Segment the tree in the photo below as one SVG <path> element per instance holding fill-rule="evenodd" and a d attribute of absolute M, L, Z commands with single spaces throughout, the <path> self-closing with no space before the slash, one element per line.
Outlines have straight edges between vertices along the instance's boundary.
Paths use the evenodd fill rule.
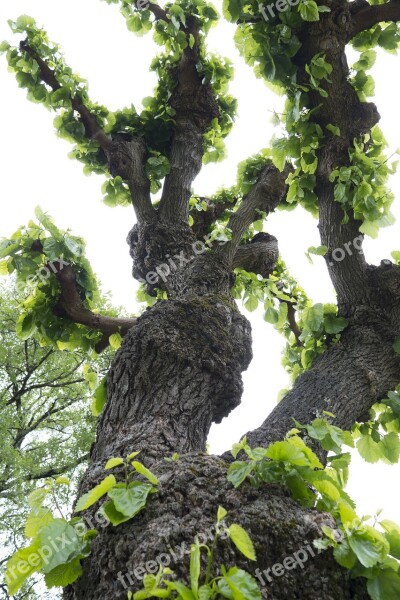
<path fill-rule="evenodd" d="M 109 367 L 110 358 L 106 352 L 96 361 L 90 359 L 85 352 L 67 353 L 50 346 L 42 347 L 35 338 L 18 339 L 16 335 L 16 318 L 19 303 L 17 288 L 2 286 L 0 300 L 0 362 L 1 366 L 0 403 L 1 408 L 0 439 L 2 462 L 0 481 L 0 532 L 3 544 L 1 564 L 5 563 L 16 550 L 24 545 L 24 528 L 29 509 L 25 499 L 37 486 L 38 482 L 42 484 L 49 478 L 58 476 L 69 477 L 75 484 L 64 494 L 63 502 L 70 505 L 83 467 L 88 464 L 89 450 L 94 438 L 95 420 L 89 409 L 91 394 L 87 379 L 95 385 L 95 378 L 102 378 Z M 37 598 L 33 591 L 21 597 Z"/>
<path fill-rule="evenodd" d="M 238 167 L 238 184 L 207 199 L 192 195 L 192 184 L 204 162 L 224 158 L 223 140 L 232 127 L 236 103 L 228 93 L 230 64 L 206 52 L 206 34 L 218 17 L 216 10 L 202 0 L 184 0 L 163 6 L 120 0 L 121 10 L 131 31 L 141 34 L 151 30 L 165 52 L 151 63 L 159 81 L 153 97 L 144 100 L 141 114 L 133 108 L 112 112 L 90 101 L 85 83 L 66 65 L 57 48 L 30 17 L 22 16 L 10 27 L 23 38 L 19 46 L 1 45 L 21 87 L 28 88 L 28 97 L 56 111 L 56 132 L 76 144 L 71 155 L 85 164 L 84 171 L 105 174 L 105 201 L 111 205 L 132 203 L 137 220 L 129 235 L 134 277 L 144 285 L 140 295 L 152 305 L 137 320 L 99 314 L 96 282 L 83 252 L 83 241 L 60 229 L 38 208 L 37 220 L 2 243 L 3 269 L 26 281 L 44 268 L 52 271 L 24 304 L 19 326 L 28 335 L 40 335 L 43 342 L 100 351 L 109 342 L 115 346 L 124 338 L 107 376 L 107 400 L 100 417 L 89 467 L 82 480 L 75 512 L 93 520 L 100 514 L 107 523 L 91 543 L 92 533 L 76 534 L 80 520 L 54 519 L 37 496 L 31 498 L 32 544 L 9 561 L 8 578 L 12 590 L 26 577 L 18 561 L 26 561 L 63 533 L 71 542 L 29 568 L 44 571 L 48 585 L 63 585 L 65 599 L 125 598 L 129 586 L 136 597 L 217 598 L 396 598 L 400 591 L 398 568 L 400 529 L 393 523 L 383 522 L 379 531 L 359 521 L 344 488 L 349 456 L 341 447 L 355 443 L 366 459 L 396 461 L 399 455 L 399 323 L 398 318 L 399 266 L 386 260 L 378 267 L 367 264 L 363 251 L 363 235 L 375 236 L 379 227 L 389 222 L 392 198 L 385 185 L 391 171 L 375 105 L 366 101 L 372 86 L 368 71 L 375 59 L 375 45 L 391 51 L 398 47 L 399 4 L 308 0 L 263 6 L 251 1 L 225 0 L 223 16 L 237 25 L 235 40 L 246 61 L 270 84 L 286 94 L 285 135 Z M 266 318 L 288 338 L 284 362 L 293 375 L 293 386 L 263 423 L 234 448 L 235 462 L 229 454 L 219 457 L 205 454 L 207 435 L 212 422 L 218 422 L 240 403 L 243 373 L 251 359 L 251 330 L 233 299 L 244 295 L 250 311 L 264 300 Z M 312 304 L 278 257 L 277 239 L 261 230 L 268 215 L 277 208 L 289 210 L 300 204 L 318 218 L 322 245 L 309 251 L 323 256 L 337 295 L 337 306 Z M 346 46 L 361 51 L 351 73 L 347 65 Z M 216 543 L 205 549 L 198 540 L 213 528 Z M 175 548 L 188 548 L 196 536 L 188 563 Z M 173 562 L 173 575 L 166 569 L 153 576 L 159 565 Z M 102 390 L 98 391 L 97 411 L 103 408 Z M 145 591 L 138 592 L 145 571 Z M 257 554 L 257 569 L 249 563 Z"/>

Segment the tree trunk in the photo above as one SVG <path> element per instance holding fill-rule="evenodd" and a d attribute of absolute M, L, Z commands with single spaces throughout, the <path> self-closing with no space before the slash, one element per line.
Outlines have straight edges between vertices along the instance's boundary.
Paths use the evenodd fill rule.
<path fill-rule="evenodd" d="M 196 535 L 203 541 L 210 540 L 219 504 L 228 510 L 228 523 L 237 522 L 249 532 L 257 552 L 257 563 L 251 564 L 237 553 L 228 541 L 221 541 L 217 546 L 215 563 L 217 576 L 220 565 L 241 567 L 258 576 L 263 598 L 280 600 L 298 598 L 313 600 L 367 598 L 364 585 L 350 580 L 349 572 L 337 565 L 330 551 L 318 554 L 312 541 L 323 536 L 321 525 L 336 527 L 331 516 L 301 508 L 280 485 L 268 485 L 256 490 L 246 483 L 237 490 L 226 479 L 227 461 L 205 453 L 207 435 L 212 422 L 218 422 L 239 404 L 242 391 L 241 373 L 251 361 L 251 335 L 249 323 L 238 311 L 234 302 L 229 297 L 229 277 L 220 260 L 211 252 L 192 259 L 166 283 L 177 297 L 146 310 L 125 338 L 116 356 L 108 378 L 108 402 L 99 422 L 97 440 L 92 450 L 92 462 L 81 484 L 80 493 L 84 493 L 104 479 L 104 464 L 111 456 L 125 456 L 135 450 L 141 450 L 141 459 L 159 478 L 158 493 L 151 497 L 145 509 L 133 519 L 116 527 L 101 527 L 94 543 L 91 556 L 83 561 L 84 575 L 65 590 L 64 597 L 69 600 L 121 599 L 127 597 L 127 589 L 139 590 L 144 572 L 154 572 L 160 564 L 169 565 L 181 581 L 189 582 L 188 550 Z M 293 425 L 289 416 L 298 414 L 286 398 L 280 406 L 287 406 L 288 417 L 279 428 L 278 437 Z M 302 404 L 304 393 L 300 382 L 291 394 Z M 96 523 L 96 505 L 87 511 L 86 523 Z M 328 359 L 320 374 L 333 372 Z M 178 461 L 166 461 L 175 451 L 181 455 Z M 278 568 L 286 557 L 289 569 Z M 342 350 L 342 355 L 350 366 L 352 359 Z M 321 389 L 314 387 L 319 397 Z"/>

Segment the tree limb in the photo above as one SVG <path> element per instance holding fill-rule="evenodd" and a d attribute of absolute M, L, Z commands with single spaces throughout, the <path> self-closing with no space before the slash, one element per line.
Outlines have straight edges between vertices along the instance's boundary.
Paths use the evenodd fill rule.
<path fill-rule="evenodd" d="M 78 95 L 70 95 L 71 106 L 79 115 L 84 126 L 87 137 L 98 141 L 106 156 L 109 163 L 109 169 L 112 176 L 120 176 L 128 182 L 135 211 L 139 220 L 151 220 L 155 213 L 151 203 L 150 190 L 150 183 L 145 171 L 144 163 L 147 157 L 147 148 L 143 138 L 133 138 L 129 140 L 119 138 L 112 140 L 106 135 L 99 125 L 95 116 L 91 114 Z M 54 72 L 38 54 L 27 42 L 23 41 L 20 45 L 22 49 L 30 55 L 38 64 L 41 78 L 53 91 L 63 89 Z"/>
<path fill-rule="evenodd" d="M 74 96 L 70 95 L 70 99 L 72 107 L 80 116 L 83 124 L 85 128 L 86 134 L 89 138 L 97 140 L 105 153 L 110 148 L 110 140 L 99 125 L 96 119 L 84 105 L 78 95 Z M 35 60 L 39 67 L 40 74 L 42 81 L 55 91 L 64 88 L 58 81 L 54 73 L 46 63 L 28 43 L 26 40 L 20 43 L 20 47 Z"/>
<path fill-rule="evenodd" d="M 155 218 L 156 214 L 155 210 L 151 203 L 150 186 L 150 182 L 145 170 L 145 163 L 148 156 L 148 150 L 145 141 L 140 137 L 134 137 L 128 140 L 118 137 L 111 142 L 107 151 L 110 172 L 113 177 L 118 175 L 128 182 L 129 188 L 131 193 L 132 203 L 139 222 L 150 222 Z"/>
<path fill-rule="evenodd" d="M 155 17 L 155 21 L 161 20 L 168 21 L 168 16 L 166 11 L 161 7 L 157 4 L 152 2 L 150 2 L 144 6 L 144 8 L 151 11 Z M 136 6 L 138 5 L 138 1 L 136 0 L 135 4 Z"/>
<path fill-rule="evenodd" d="M 249 272 L 259 274 L 264 278 L 268 278 L 274 270 L 279 254 L 277 239 L 273 236 L 267 233 L 259 233 L 254 237 L 250 243 L 238 247 L 234 257 L 232 267 L 235 268 L 241 268 Z"/>
<path fill-rule="evenodd" d="M 85 307 L 77 288 L 75 275 L 73 270 L 70 265 L 62 265 L 63 268 L 57 269 L 57 261 L 53 261 L 53 265 L 57 270 L 55 275 L 61 286 L 61 296 L 54 310 L 56 316 L 66 317 L 77 323 L 102 332 L 107 338 L 114 333 L 120 333 L 122 337 L 128 332 L 130 328 L 136 324 L 136 318 L 120 318 L 110 317 L 94 313 Z"/>
<path fill-rule="evenodd" d="M 297 378 L 293 387 L 268 416 L 260 427 L 246 435 L 251 446 L 266 445 L 284 438 L 286 434 L 294 425 L 293 418 L 302 424 L 307 424 L 327 410 L 335 415 L 334 424 L 339 427 L 348 430 L 368 412 L 372 405 L 385 397 L 388 391 L 395 389 L 400 379 L 400 357 L 393 349 L 393 341 L 399 326 L 393 331 L 393 324 L 372 308 L 359 308 L 348 328 L 343 333 L 339 343 L 333 345 L 315 360 L 311 368 Z"/>
<path fill-rule="evenodd" d="M 160 219 L 164 221 L 181 221 L 187 224 L 188 216 L 188 205 L 191 194 L 192 183 L 202 167 L 203 147 L 203 135 L 208 128 L 213 118 L 219 116 L 219 110 L 209 84 L 204 85 L 196 67 L 199 56 L 199 33 L 195 19 L 191 17 L 185 30 L 186 34 L 192 34 L 195 40 L 193 48 L 187 47 L 183 52 L 179 65 L 172 74 L 177 83 L 169 104 L 175 111 L 175 126 L 171 151 L 169 158 L 171 167 L 165 181 L 159 208 Z"/>
<path fill-rule="evenodd" d="M 362 8 L 355 13 L 352 19 L 351 35 L 350 39 L 362 31 L 372 28 L 376 24 L 389 21 L 394 22 L 400 21 L 400 1 L 396 0 L 384 4 L 374 5 L 369 5 L 365 3 Z"/>
<path fill-rule="evenodd" d="M 288 307 L 288 321 L 290 329 L 295 336 L 296 344 L 299 347 L 304 345 L 300 339 L 301 331 L 297 325 L 296 316 L 296 310 L 294 307 L 295 303 L 283 300 L 280 302 L 285 302 Z"/>
<path fill-rule="evenodd" d="M 228 264 L 232 265 L 241 240 L 248 227 L 259 217 L 256 211 L 262 211 L 268 213 L 272 212 L 282 200 L 287 191 L 287 186 L 285 182 L 288 174 L 288 168 L 281 173 L 270 161 L 262 171 L 257 182 L 249 193 L 243 200 L 239 208 L 232 216 L 228 223 L 228 227 L 232 232 L 231 240 L 223 246 L 217 249 L 218 254 L 224 257 Z"/>

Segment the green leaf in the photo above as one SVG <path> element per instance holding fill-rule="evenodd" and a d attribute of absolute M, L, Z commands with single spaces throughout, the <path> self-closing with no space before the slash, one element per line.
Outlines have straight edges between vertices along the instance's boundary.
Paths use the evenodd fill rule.
<path fill-rule="evenodd" d="M 316 247 L 312 246 L 308 248 L 308 253 L 313 254 L 320 256 L 323 256 L 327 254 L 328 250 L 327 246 L 323 245 Z"/>
<path fill-rule="evenodd" d="M 127 460 L 130 461 L 138 455 L 139 455 L 141 451 L 134 451 L 127 456 Z"/>
<path fill-rule="evenodd" d="M 140 462 L 139 462 L 135 460 L 131 463 L 134 469 L 144 477 L 150 481 L 153 485 L 157 485 L 158 484 L 158 480 L 156 476 Z"/>
<path fill-rule="evenodd" d="M 324 307 L 322 303 L 318 303 L 304 310 L 303 316 L 303 320 L 304 324 L 309 330 L 317 332 L 320 328 L 323 322 L 324 316 Z"/>
<path fill-rule="evenodd" d="M 381 448 L 380 443 L 375 442 L 369 434 L 364 435 L 357 441 L 356 446 L 360 454 L 365 461 L 371 463 L 375 463 L 383 457 L 382 446 Z"/>
<path fill-rule="evenodd" d="M 261 594 L 255 579 L 248 573 L 236 567 L 232 567 L 228 572 L 223 573 L 223 578 L 218 581 L 218 587 L 221 594 L 226 598 L 233 600 L 261 600 Z"/>
<path fill-rule="evenodd" d="M 223 14 L 225 18 L 232 22 L 236 22 L 240 15 L 241 9 L 241 0 L 223 0 Z"/>
<path fill-rule="evenodd" d="M 56 567 L 45 575 L 45 583 L 48 588 L 55 587 L 65 587 L 70 584 L 77 580 L 83 573 L 79 557 L 75 557 L 72 561 L 65 564 L 61 564 Z"/>
<path fill-rule="evenodd" d="M 267 450 L 266 456 L 272 460 L 276 461 L 287 462 L 293 465 L 304 466 L 308 465 L 308 461 L 303 451 L 302 451 L 290 442 L 288 441 L 279 441 L 270 445 Z"/>
<path fill-rule="evenodd" d="M 7 41 L 4 41 L 0 43 L 0 53 L 3 53 L 8 51 L 11 46 L 10 45 Z"/>
<path fill-rule="evenodd" d="M 218 523 L 222 522 L 225 517 L 227 514 L 227 513 L 226 509 L 221 506 L 218 507 L 217 516 L 217 521 Z"/>
<path fill-rule="evenodd" d="M 395 351 L 395 352 L 400 354 L 400 336 L 396 336 L 393 344 L 393 348 Z"/>
<path fill-rule="evenodd" d="M 91 406 L 91 410 L 92 414 L 96 417 L 100 415 L 103 410 L 105 404 L 107 399 L 107 379 L 108 378 L 104 377 L 96 389 L 94 393 L 92 402 Z"/>
<path fill-rule="evenodd" d="M 338 136 L 342 135 L 340 133 L 340 128 L 331 124 L 327 124 L 329 125 L 326 125 L 326 129 L 327 129 L 335 135 Z M 318 11 L 321 12 L 321 10 Z M 319 8 L 321 8 L 320 6 Z"/>
<path fill-rule="evenodd" d="M 45 214 L 38 205 L 35 209 L 35 215 L 39 221 L 47 231 L 49 231 L 54 238 L 58 242 L 62 242 L 63 238 L 63 234 L 60 231 L 54 224 L 53 220 L 49 216 Z"/>
<path fill-rule="evenodd" d="M 379 230 L 379 222 L 377 221 L 373 221 L 365 220 L 359 228 L 360 232 L 369 236 L 374 239 L 378 236 Z"/>
<path fill-rule="evenodd" d="M 380 524 L 386 532 L 386 539 L 388 540 L 390 547 L 390 554 L 397 559 L 400 559 L 400 526 L 397 524 L 389 520 L 384 520 L 380 522 Z"/>
<path fill-rule="evenodd" d="M 99 510 L 99 513 L 103 515 L 112 525 L 117 526 L 122 523 L 128 521 L 131 517 L 125 515 L 118 511 L 115 506 L 113 501 L 111 500 L 103 504 Z"/>
<path fill-rule="evenodd" d="M 68 485 L 68 487 L 71 483 L 71 481 L 68 477 L 64 476 L 60 476 L 56 478 L 55 483 L 57 485 Z"/>
<path fill-rule="evenodd" d="M 37 509 L 41 508 L 45 499 L 49 493 L 49 491 L 45 488 L 37 488 L 30 493 L 28 499 L 29 506 L 33 509 Z"/>
<path fill-rule="evenodd" d="M 400 251 L 392 251 L 391 254 L 392 257 L 396 262 L 398 265 L 400 262 Z M 0 256 L 1 258 L 1 254 Z"/>
<path fill-rule="evenodd" d="M 319 16 L 318 5 L 312 0 L 301 0 L 299 7 L 299 11 L 301 16 L 303 20 L 311 22 L 319 20 Z"/>
<path fill-rule="evenodd" d="M 383 456 L 387 459 L 388 463 L 395 464 L 399 461 L 400 453 L 400 444 L 399 435 L 394 432 L 390 432 L 381 439 L 379 443 L 382 449 Z"/>
<path fill-rule="evenodd" d="M 397 600 L 400 596 L 400 575 L 392 570 L 385 569 L 385 570 L 379 572 L 376 578 L 367 581 L 367 586 L 368 592 L 372 600 Z"/>
<path fill-rule="evenodd" d="M 128 487 L 114 487 L 108 491 L 108 496 L 113 501 L 117 511 L 129 518 L 133 517 L 145 507 L 148 495 L 153 489 L 152 485 L 146 483 L 136 482 L 131 482 Z"/>
<path fill-rule="evenodd" d="M 26 313 L 21 315 L 21 316 L 17 321 L 16 327 L 16 331 L 18 338 L 24 341 L 30 338 L 33 334 L 36 328 L 34 317 L 33 313 L 27 314 Z"/>
<path fill-rule="evenodd" d="M 119 349 L 122 343 L 122 337 L 119 333 L 115 333 L 109 336 L 109 341 L 111 348 L 115 349 L 115 350 Z"/>
<path fill-rule="evenodd" d="M 34 538 L 37 534 L 39 530 L 54 520 L 51 510 L 44 508 L 37 508 L 33 509 L 29 515 L 25 525 L 25 533 L 26 537 L 30 538 Z"/>
<path fill-rule="evenodd" d="M 324 318 L 324 328 L 327 334 L 335 334 L 339 333 L 345 329 L 348 325 L 348 321 L 343 317 L 337 317 L 333 315 L 326 315 Z"/>
<path fill-rule="evenodd" d="M 45 574 L 50 573 L 55 567 L 68 562 L 71 557 L 82 547 L 82 542 L 73 526 L 63 519 L 55 519 L 39 531 L 38 536 L 42 548 L 46 547 L 51 552 L 44 557 L 44 564 L 41 568 Z"/>
<path fill-rule="evenodd" d="M 385 558 L 390 548 L 389 544 L 384 535 L 373 528 L 364 524 L 362 529 L 351 534 L 348 538 L 348 542 L 351 549 L 357 556 L 362 565 L 368 568 L 372 567 Z"/>
<path fill-rule="evenodd" d="M 200 571 L 201 567 L 200 560 L 200 548 L 198 544 L 191 544 L 190 557 L 190 578 L 191 588 L 195 595 L 197 595 L 199 584 Z"/>
<path fill-rule="evenodd" d="M 237 524 L 233 523 L 227 530 L 228 535 L 232 541 L 241 553 L 247 558 L 254 561 L 256 560 L 255 550 L 251 539 L 246 531 L 242 527 Z"/>
<path fill-rule="evenodd" d="M 104 468 L 107 470 L 111 469 L 122 464 L 124 464 L 124 460 L 122 458 L 118 458 L 116 457 L 114 458 L 110 458 L 107 462 Z"/>
<path fill-rule="evenodd" d="M 75 508 L 75 512 L 79 512 L 88 508 L 94 504 L 115 486 L 117 482 L 113 475 L 108 475 L 103 481 L 81 497 L 78 501 Z"/>
<path fill-rule="evenodd" d="M 254 463 L 250 462 L 236 461 L 229 466 L 227 477 L 228 481 L 233 484 L 237 489 L 241 484 L 252 471 L 254 468 Z"/>
<path fill-rule="evenodd" d="M 212 597 L 213 599 L 213 591 L 210 585 L 201 585 L 198 591 L 198 600 L 211 600 Z"/>
<path fill-rule="evenodd" d="M 196 600 L 196 597 L 189 588 L 180 582 L 175 582 L 165 581 L 169 589 L 168 592 L 170 594 L 170 590 L 174 590 L 178 592 L 179 596 L 178 595 L 179 600 Z M 136 595 L 133 599 L 136 600 Z M 169 595 L 165 597 L 170 597 Z"/>
<path fill-rule="evenodd" d="M 5 580 L 8 587 L 8 594 L 13 597 L 31 574 L 40 570 L 43 564 L 43 560 L 40 553 L 39 555 L 40 543 L 38 539 L 28 547 L 19 550 L 11 557 L 7 563 L 5 574 Z"/>
<path fill-rule="evenodd" d="M 346 539 L 345 539 L 334 548 L 333 552 L 335 559 L 339 564 L 347 569 L 352 569 L 355 565 L 357 561 L 357 557 L 350 547 Z"/>
<path fill-rule="evenodd" d="M 248 299 L 245 303 L 244 305 L 246 309 L 252 312 L 257 309 L 259 301 L 258 300 L 256 296 L 252 295 L 250 295 Z"/>

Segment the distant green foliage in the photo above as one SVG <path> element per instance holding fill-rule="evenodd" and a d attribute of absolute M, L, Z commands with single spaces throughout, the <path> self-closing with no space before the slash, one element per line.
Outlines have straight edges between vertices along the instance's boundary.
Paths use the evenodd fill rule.
<path fill-rule="evenodd" d="M 15 334 L 19 297 L 17 289 L 13 285 L 0 287 L 0 453 L 2 460 L 0 471 L 0 534 L 2 538 L 3 558 L 9 556 L 23 544 L 24 522 L 27 517 L 26 497 L 51 476 L 64 473 L 71 477 L 72 486 L 59 489 L 62 506 L 70 506 L 76 493 L 77 481 L 85 465 L 90 447 L 94 439 L 95 420 L 90 416 L 90 391 L 85 380 L 85 374 L 89 369 L 95 377 L 105 373 L 109 367 L 111 351 L 105 352 L 97 360 L 89 359 L 84 351 L 67 353 L 48 346 L 42 347 L 33 337 L 22 341 Z M 24 598 L 31 600 L 38 598 L 34 588 L 23 587 Z"/>

